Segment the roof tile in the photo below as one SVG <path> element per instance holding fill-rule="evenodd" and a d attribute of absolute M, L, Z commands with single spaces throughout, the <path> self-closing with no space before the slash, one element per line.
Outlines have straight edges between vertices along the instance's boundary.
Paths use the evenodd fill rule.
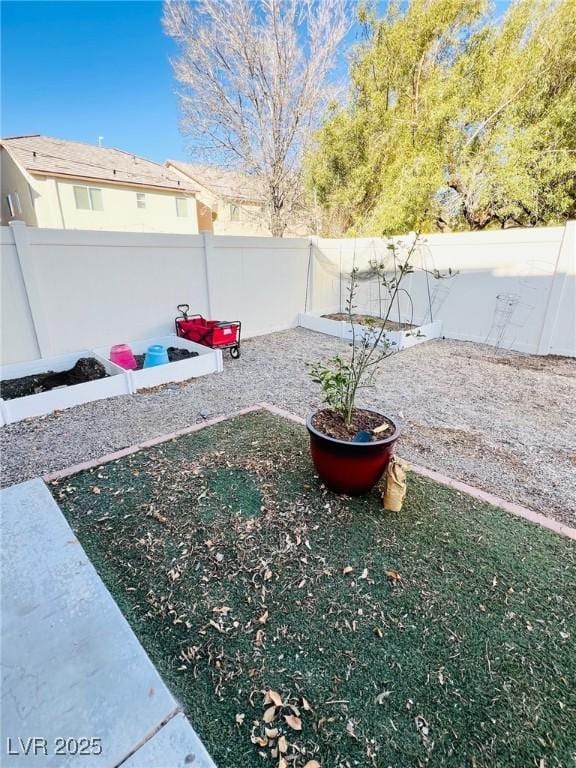
<path fill-rule="evenodd" d="M 237 171 L 220 168 L 208 165 L 202 165 L 170 160 L 166 164 L 172 166 L 189 177 L 192 181 L 202 185 L 218 197 L 243 202 L 264 203 L 265 199 L 260 182 L 256 177 Z"/>
<path fill-rule="evenodd" d="M 118 149 L 109 148 L 41 136 L 24 136 L 0 140 L 0 145 L 6 149 L 18 164 L 32 174 L 67 176 L 103 182 L 124 183 L 150 188 L 158 187 L 193 195 L 197 190 L 194 185 L 180 178 L 169 168 Z"/>

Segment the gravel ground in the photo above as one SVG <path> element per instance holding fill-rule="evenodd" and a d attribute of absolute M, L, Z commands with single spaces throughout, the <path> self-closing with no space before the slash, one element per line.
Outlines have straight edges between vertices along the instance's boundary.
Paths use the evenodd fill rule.
<path fill-rule="evenodd" d="M 397 451 L 404 457 L 570 524 L 576 526 L 576 446 L 573 435 L 576 422 L 576 359 L 527 356 L 467 342 L 435 339 L 391 357 L 379 370 L 374 388 L 363 391 L 359 405 L 378 408 L 403 422 L 404 431 Z M 8 485 L 50 472 L 254 403 L 267 401 L 302 416 L 319 403 L 318 389 L 308 378 L 305 363 L 346 349 L 345 342 L 300 328 L 244 341 L 240 361 L 233 361 L 225 354 L 225 372 L 137 394 L 90 403 L 46 417 L 6 426 L 0 432 L 0 447 L 2 451 L 2 485 Z"/>

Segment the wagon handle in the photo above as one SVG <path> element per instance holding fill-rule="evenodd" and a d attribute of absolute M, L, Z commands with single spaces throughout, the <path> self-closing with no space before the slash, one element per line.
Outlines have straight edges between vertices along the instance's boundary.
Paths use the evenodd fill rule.
<path fill-rule="evenodd" d="M 188 314 L 187 314 L 190 308 L 189 304 L 181 304 L 177 305 L 177 310 L 181 313 L 184 320 L 188 320 Z"/>

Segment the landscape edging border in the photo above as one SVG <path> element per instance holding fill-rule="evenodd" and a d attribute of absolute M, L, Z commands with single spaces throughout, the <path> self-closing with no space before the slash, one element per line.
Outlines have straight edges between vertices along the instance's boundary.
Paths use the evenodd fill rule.
<path fill-rule="evenodd" d="M 227 414 L 214 417 L 179 430 L 156 437 L 85 462 L 78 463 L 67 468 L 43 475 L 42 479 L 47 483 L 65 478 L 80 472 L 97 467 L 135 453 L 142 449 L 152 447 L 244 415 L 264 410 L 305 427 L 305 419 L 267 402 L 261 402 Z M 533 510 L 503 499 L 495 495 L 420 465 L 409 462 L 410 468 L 414 473 L 482 501 L 551 531 L 576 541 L 576 529 Z"/>

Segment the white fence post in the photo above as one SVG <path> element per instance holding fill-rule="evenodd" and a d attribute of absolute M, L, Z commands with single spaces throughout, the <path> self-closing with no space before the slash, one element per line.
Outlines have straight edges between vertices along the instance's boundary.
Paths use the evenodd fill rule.
<path fill-rule="evenodd" d="M 16 251 L 25 289 L 34 330 L 39 351 L 42 358 L 49 356 L 52 351 L 52 345 L 48 327 L 42 309 L 42 293 L 35 277 L 30 246 L 29 242 L 27 225 L 21 220 L 13 220 L 9 224 L 13 234 Z M 45 285 L 44 290 L 49 289 Z"/>
<path fill-rule="evenodd" d="M 212 282 L 210 273 L 211 267 L 211 263 L 214 250 L 214 234 L 207 232 L 202 232 L 203 242 L 204 261 L 205 279 L 205 283 L 207 307 L 207 313 L 208 319 L 212 319 L 212 309 L 213 305 L 212 298 Z"/>
<path fill-rule="evenodd" d="M 318 240 L 317 236 L 309 236 L 309 248 L 307 276 L 307 286 L 305 306 L 305 312 L 309 312 L 312 313 L 314 309 L 314 294 L 315 272 L 316 274 L 315 265 L 316 258 L 315 249 L 318 245 Z"/>
<path fill-rule="evenodd" d="M 565 226 L 563 235 L 560 245 L 554 273 L 549 292 L 536 354 L 544 355 L 549 354 L 561 306 L 562 295 L 568 280 L 568 274 L 574 273 L 574 263 L 576 259 L 576 221 L 568 221 Z"/>

